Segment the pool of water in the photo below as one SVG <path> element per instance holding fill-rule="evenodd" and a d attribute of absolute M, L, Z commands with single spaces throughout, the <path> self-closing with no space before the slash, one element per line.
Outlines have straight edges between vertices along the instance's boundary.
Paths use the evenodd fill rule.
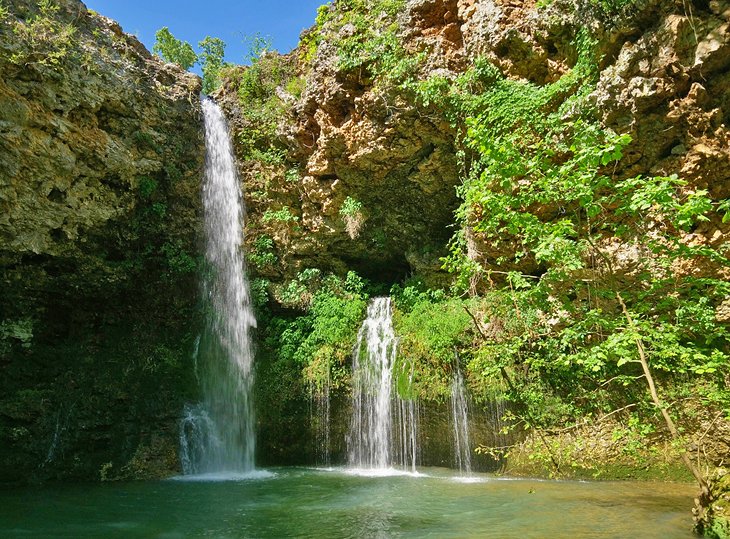
<path fill-rule="evenodd" d="M 258 471 L 252 476 L 218 474 L 153 482 L 61 485 L 0 491 L 0 538 L 288 538 L 497 538 L 502 539 L 553 538 L 635 538 L 688 539 L 695 536 L 690 532 L 693 485 L 653 483 L 514 480 L 482 475 L 463 480 L 449 470 L 426 468 L 415 474 L 371 472 L 366 470 L 284 468 Z"/>

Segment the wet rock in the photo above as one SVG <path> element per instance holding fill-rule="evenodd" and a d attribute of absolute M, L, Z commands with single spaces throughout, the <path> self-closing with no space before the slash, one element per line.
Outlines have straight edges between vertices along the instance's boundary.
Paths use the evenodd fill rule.
<path fill-rule="evenodd" d="M 40 480 L 51 477 L 98 478 L 101 466 L 111 476 L 136 454 L 146 435 L 174 446 L 181 394 L 182 358 L 187 358 L 197 290 L 194 272 L 200 213 L 199 191 L 204 155 L 199 113 L 200 78 L 152 56 L 137 39 L 124 33 L 118 23 L 90 11 L 78 0 L 58 0 L 44 13 L 35 1 L 13 0 L 3 4 L 10 14 L 0 21 L 0 297 L 0 478 L 0 482 Z M 25 417 L 14 413 L 18 406 L 28 407 Z M 43 22 L 43 34 L 32 25 Z M 176 344 L 164 342 L 175 334 Z M 17 329 L 30 328 L 28 337 Z"/>

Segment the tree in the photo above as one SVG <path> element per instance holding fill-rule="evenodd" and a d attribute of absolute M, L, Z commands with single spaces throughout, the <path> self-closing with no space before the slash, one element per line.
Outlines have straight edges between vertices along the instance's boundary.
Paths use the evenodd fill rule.
<path fill-rule="evenodd" d="M 647 420 L 659 411 L 685 465 L 697 480 L 705 507 L 711 493 L 706 479 L 687 451 L 688 441 L 677 422 L 682 419 L 682 407 L 669 404 L 673 382 L 689 383 L 702 404 L 730 416 L 730 389 L 726 381 L 730 365 L 730 329 L 715 316 L 715 308 L 730 295 L 730 285 L 720 277 L 730 262 L 724 249 L 690 243 L 688 235 L 698 223 L 728 219 L 729 201 L 713 199 L 708 191 L 674 176 L 615 176 L 616 166 L 632 138 L 601 127 L 589 99 L 597 67 L 590 40 L 579 37 L 577 66 L 555 83 L 542 86 L 508 79 L 492 66 L 477 64 L 469 82 L 483 88 L 466 114 L 464 139 L 467 175 L 458 191 L 464 202 L 457 212 L 463 230 L 455 237 L 447 265 L 472 292 L 500 293 L 506 306 L 491 306 L 489 332 L 473 317 L 482 339 L 481 361 L 488 373 L 496 367 L 506 380 L 513 400 L 523 407 L 524 421 L 539 428 L 558 424 L 569 412 L 588 413 L 613 405 L 600 395 L 613 387 L 621 387 L 614 395 L 629 394 Z M 566 407 L 542 419 L 539 412 L 550 408 L 552 396 Z M 423 89 L 428 92 L 439 91 L 440 85 Z M 701 274 L 686 268 L 704 268 Z"/>
<path fill-rule="evenodd" d="M 199 60 L 202 66 L 203 78 L 203 93 L 208 94 L 215 90 L 220 85 L 219 76 L 220 71 L 224 64 L 223 60 L 226 43 L 219 38 L 207 36 L 198 45 L 202 50 L 199 56 Z"/>
<path fill-rule="evenodd" d="M 189 43 L 175 38 L 166 26 L 157 31 L 155 35 L 156 41 L 153 47 L 153 52 L 168 62 L 175 63 L 186 70 L 191 68 L 198 61 L 198 57 Z"/>

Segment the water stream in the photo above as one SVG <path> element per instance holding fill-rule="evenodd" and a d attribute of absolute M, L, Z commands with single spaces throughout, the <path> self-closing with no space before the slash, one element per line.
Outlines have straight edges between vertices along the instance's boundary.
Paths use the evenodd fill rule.
<path fill-rule="evenodd" d="M 322 466 L 329 466 L 331 463 L 331 443 L 330 439 L 331 419 L 330 382 L 329 367 L 328 365 L 325 378 L 318 387 L 314 384 L 310 385 L 310 424 L 313 429 L 314 435 L 314 454 L 316 464 Z"/>
<path fill-rule="evenodd" d="M 469 423 L 468 404 L 465 390 L 463 377 L 457 363 L 452 384 L 451 395 L 451 412 L 453 436 L 454 456 L 455 464 L 462 474 L 468 476 L 472 474 L 471 451 L 471 446 L 469 428 Z"/>
<path fill-rule="evenodd" d="M 371 300 L 367 310 L 367 316 L 360 329 L 353 356 L 353 412 L 348 440 L 348 465 L 355 468 L 385 470 L 395 466 L 415 470 L 418 451 L 418 408 L 414 401 L 405 400 L 398 396 L 394 383 L 394 369 L 397 351 L 397 340 L 392 323 L 392 308 L 390 298 L 382 297 Z"/>
<path fill-rule="evenodd" d="M 205 129 L 206 152 L 206 166 L 202 197 L 204 210 L 206 267 L 202 284 L 206 315 L 206 327 L 198 343 L 196 366 L 204 401 L 186 407 L 181 424 L 180 443 L 181 459 L 185 474 L 224 472 L 248 472 L 254 468 L 254 414 L 251 396 L 253 383 L 251 330 L 256 326 L 241 247 L 244 213 L 241 191 L 226 120 L 221 110 L 212 100 L 205 98 L 202 103 Z"/>

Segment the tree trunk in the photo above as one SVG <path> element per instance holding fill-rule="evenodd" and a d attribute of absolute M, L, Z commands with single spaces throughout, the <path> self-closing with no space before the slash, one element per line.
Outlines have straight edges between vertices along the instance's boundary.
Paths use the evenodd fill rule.
<path fill-rule="evenodd" d="M 622 297 L 619 292 L 616 292 L 616 296 L 621 306 L 629 327 L 632 330 L 639 355 L 639 360 L 642 367 L 652 400 L 661 413 L 672 436 L 675 441 L 682 442 L 682 439 L 674 422 L 669 414 L 668 410 L 659 397 L 656 386 L 647 361 L 645 348 L 632 318 Z M 681 453 L 682 461 L 696 479 L 700 487 L 703 499 L 709 497 L 710 492 L 707 482 L 700 471 L 690 458 L 686 450 Z"/>

